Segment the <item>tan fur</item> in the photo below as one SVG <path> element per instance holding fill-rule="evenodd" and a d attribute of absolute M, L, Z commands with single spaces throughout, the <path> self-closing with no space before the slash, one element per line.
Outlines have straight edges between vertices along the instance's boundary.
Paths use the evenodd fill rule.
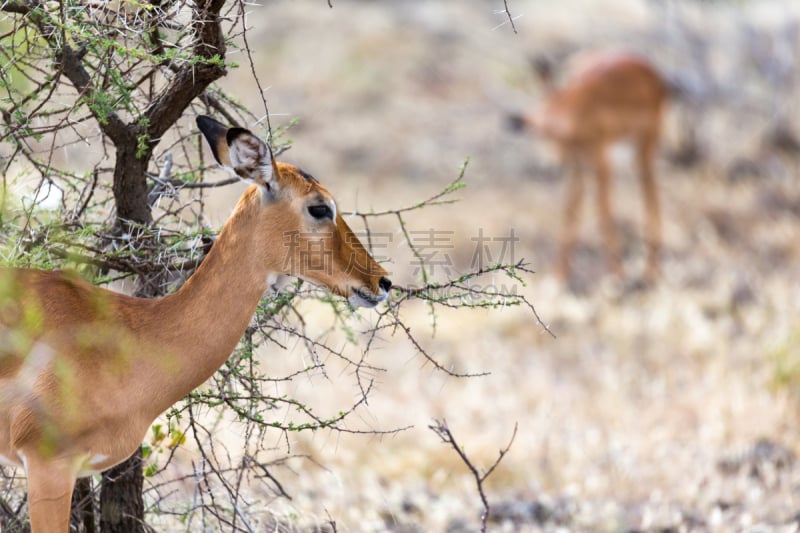
<path fill-rule="evenodd" d="M 124 460 L 139 446 L 151 422 L 167 408 L 210 377 L 225 361 L 245 330 L 266 287 L 268 273 L 287 273 L 313 281 L 347 297 L 355 289 L 386 296 L 379 284 L 386 271 L 372 259 L 340 216 L 334 221 L 315 221 L 305 213 L 309 199 L 333 201 L 325 187 L 307 179 L 292 165 L 274 163 L 280 195 L 266 203 L 264 190 L 255 184 L 245 192 L 211 250 L 195 274 L 174 294 L 155 300 L 138 299 L 90 285 L 70 273 L 10 269 L 0 270 L 0 431 L 0 455 L 21 463 L 25 457 L 29 482 L 29 506 L 34 532 L 66 532 L 72 487 L 79 472 L 104 470 Z M 317 245 L 331 258 L 329 270 L 309 269 L 309 257 L 301 252 Z M 99 455 L 108 458 L 90 466 L 87 460 Z M 286 245 L 289 238 L 297 239 L 292 246 Z"/>
<path fill-rule="evenodd" d="M 581 169 L 587 164 L 594 167 L 598 190 L 597 195 L 600 228 L 607 249 L 610 269 L 617 275 L 622 275 L 622 264 L 611 212 L 611 174 L 607 151 L 610 144 L 620 141 L 632 142 L 635 148 L 645 210 L 646 236 L 648 247 L 647 275 L 651 279 L 656 277 L 661 243 L 661 221 L 654 171 L 654 160 L 659 140 L 663 109 L 667 96 L 667 88 L 655 68 L 643 58 L 623 52 L 596 52 L 580 56 L 569 79 L 558 89 L 553 89 L 536 111 L 526 118 L 529 124 L 558 145 L 563 162 L 569 173 L 559 256 L 558 273 L 563 280 L 570 277 L 569 259 L 576 240 L 584 187 Z"/>

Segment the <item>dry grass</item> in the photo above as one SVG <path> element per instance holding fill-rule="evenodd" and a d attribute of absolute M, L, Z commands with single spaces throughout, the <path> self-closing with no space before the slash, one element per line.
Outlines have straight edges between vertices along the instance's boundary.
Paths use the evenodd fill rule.
<path fill-rule="evenodd" d="M 652 290 L 630 291 L 606 276 L 593 210 L 586 212 L 577 267 L 585 290 L 576 295 L 559 286 L 550 273 L 559 232 L 561 184 L 549 171 L 553 158 L 548 146 L 503 131 L 503 114 L 530 104 L 537 90 L 525 66 L 530 52 L 615 44 L 638 48 L 668 69 L 686 64 L 678 47 L 653 36 L 660 21 L 650 4 L 630 0 L 539 2 L 510 3 L 520 34 L 515 36 L 497 12 L 503 3 L 431 2 L 373 3 L 335 1 L 332 11 L 322 3 L 274 2 L 254 9 L 250 21 L 262 35 L 255 58 L 272 112 L 300 118 L 287 159 L 301 165 L 335 190 L 344 208 L 383 209 L 426 197 L 451 180 L 465 156 L 473 157 L 460 204 L 425 211 L 413 219 L 413 229 L 451 231 L 453 269 L 468 269 L 478 229 L 491 236 L 507 236 L 511 227 L 521 239 L 513 251 L 540 272 L 524 290 L 557 336 L 554 340 L 522 310 L 441 313 L 436 336 L 426 343 L 442 362 L 467 371 L 491 371 L 490 376 L 458 380 L 432 370 L 404 344 L 387 338 L 374 357 L 387 370 L 360 421 L 364 428 L 414 427 L 386 438 L 321 433 L 296 437 L 292 452 L 310 455 L 314 461 L 298 460 L 282 480 L 295 499 L 271 501 L 268 512 L 301 528 L 334 520 L 339 531 L 472 531 L 477 526 L 480 503 L 466 469 L 427 427 L 433 417 L 444 417 L 476 465 L 490 465 L 518 422 L 520 431 L 509 454 L 487 484 L 490 500 L 507 518 L 492 525 L 497 531 L 602 530 L 677 528 L 684 530 L 795 530 L 800 470 L 783 460 L 798 452 L 797 407 L 800 317 L 800 194 L 797 159 L 774 159 L 782 172 L 733 182 L 724 175 L 727 162 L 759 153 L 758 136 L 768 119 L 748 116 L 746 126 L 730 127 L 744 118 L 721 105 L 710 111 L 702 132 L 714 159 L 699 169 L 680 171 L 660 162 L 666 245 L 663 280 Z M 708 7 L 715 66 L 730 68 L 737 23 L 746 17 L 768 26 L 780 17 L 797 16 L 797 7 L 788 1 Z M 635 278 L 643 269 L 639 191 L 621 153 L 614 200 L 625 239 L 627 272 Z M 332 379 L 292 392 L 319 406 L 347 406 L 357 391 Z M 414 283 L 413 268 L 397 233 L 389 252 L 395 282 Z M 232 77 L 226 87 L 257 109 L 259 99 L 243 91 L 241 78 Z M 272 353 L 265 362 L 277 371 L 295 363 L 293 354 Z M 411 320 L 415 331 L 425 331 L 430 321 L 425 307 Z"/>

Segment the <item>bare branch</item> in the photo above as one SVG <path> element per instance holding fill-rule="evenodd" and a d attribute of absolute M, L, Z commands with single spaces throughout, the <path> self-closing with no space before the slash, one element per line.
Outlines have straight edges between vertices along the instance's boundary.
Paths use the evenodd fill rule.
<path fill-rule="evenodd" d="M 469 458 L 461 445 L 458 444 L 448 426 L 446 420 L 434 420 L 434 424 L 430 425 L 429 428 L 440 437 L 445 444 L 449 444 L 456 452 L 470 472 L 475 480 L 477 488 L 483 507 L 481 515 L 481 533 L 486 532 L 488 518 L 490 513 L 490 506 L 487 499 L 483 485 L 485 480 L 491 475 L 507 453 L 514 441 L 518 428 L 518 424 L 516 423 L 511 437 L 507 445 L 499 451 L 498 457 L 488 470 L 481 474 Z"/>
<path fill-rule="evenodd" d="M 513 31 L 516 35 L 518 33 L 516 27 L 515 28 L 514 18 L 511 14 L 509 10 L 508 4 L 508 0 L 504 0 L 504 10 L 507 16 Z"/>
<path fill-rule="evenodd" d="M 224 60 L 226 48 L 225 41 L 219 21 L 220 11 L 226 0 L 206 0 L 200 12 L 196 14 L 193 23 L 194 46 L 193 55 L 206 61 L 187 62 L 176 71 L 171 81 L 156 97 L 144 114 L 147 126 L 146 131 L 152 145 L 158 142 L 167 129 L 173 125 L 193 99 L 204 92 L 208 85 L 225 74 Z"/>

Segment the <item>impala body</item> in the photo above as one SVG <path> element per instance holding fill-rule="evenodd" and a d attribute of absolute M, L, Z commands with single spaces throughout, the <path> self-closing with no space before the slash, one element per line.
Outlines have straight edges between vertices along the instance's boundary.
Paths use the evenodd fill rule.
<path fill-rule="evenodd" d="M 349 299 L 353 305 L 373 306 L 384 300 L 391 285 L 383 268 L 373 260 L 341 217 L 331 194 L 312 177 L 291 165 L 275 162 L 265 144 L 245 129 L 228 128 L 205 116 L 197 120 L 219 163 L 254 183 L 243 195 L 212 248 L 194 275 L 177 292 L 159 299 L 139 299 L 96 287 L 69 273 L 31 270 L 0 269 L 0 462 L 25 468 L 28 478 L 28 503 L 34 533 L 67 531 L 74 478 L 104 470 L 126 459 L 140 444 L 150 424 L 161 413 L 211 376 L 227 359 L 249 323 L 271 276 L 286 274 L 307 279 Z"/>
<path fill-rule="evenodd" d="M 583 168 L 592 166 L 597 184 L 597 205 L 600 227 L 608 254 L 610 269 L 617 275 L 622 275 L 622 264 L 612 216 L 611 199 L 611 172 L 608 156 L 609 146 L 620 141 L 634 145 L 645 211 L 644 215 L 648 248 L 647 275 L 652 280 L 657 274 L 661 240 L 661 219 L 654 169 L 654 161 L 659 141 L 664 106 L 668 95 L 667 86 L 658 72 L 646 59 L 630 53 L 614 51 L 605 51 L 584 54 L 575 59 L 571 74 L 560 87 L 556 87 L 548 76 L 542 76 L 548 94 L 533 112 L 521 118 L 512 119 L 515 127 L 528 126 L 556 144 L 564 166 L 569 171 L 557 273 L 563 280 L 570 277 L 570 257 L 576 240 L 584 188 Z"/>

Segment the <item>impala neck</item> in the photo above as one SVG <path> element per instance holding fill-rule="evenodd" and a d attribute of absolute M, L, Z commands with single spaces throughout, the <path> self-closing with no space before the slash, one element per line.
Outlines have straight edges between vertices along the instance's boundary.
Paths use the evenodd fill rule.
<path fill-rule="evenodd" d="M 259 213 L 265 208 L 261 204 L 259 191 L 251 188 L 242 198 L 203 262 L 196 272 L 177 292 L 158 301 L 159 310 L 155 314 L 163 324 L 175 324 L 162 340 L 163 353 L 170 359 L 165 364 L 168 383 L 160 394 L 162 407 L 166 408 L 208 379 L 226 361 L 245 331 L 266 288 L 268 274 L 281 267 L 281 238 L 270 239 L 264 232 Z M 270 240 L 272 247 L 274 258 L 270 256 Z"/>

